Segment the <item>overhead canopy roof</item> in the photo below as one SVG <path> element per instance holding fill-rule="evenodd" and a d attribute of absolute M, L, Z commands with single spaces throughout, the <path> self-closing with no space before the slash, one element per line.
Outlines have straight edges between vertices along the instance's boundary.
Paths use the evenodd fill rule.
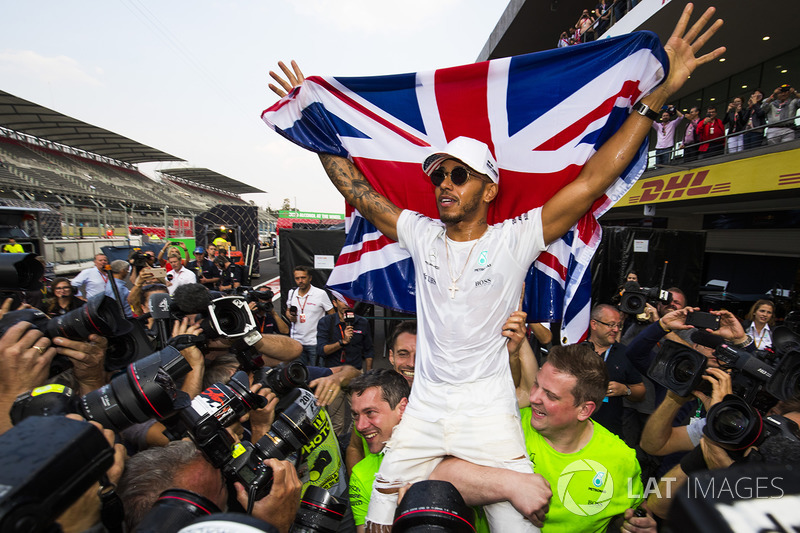
<path fill-rule="evenodd" d="M 55 111 L 15 96 L 4 91 L 0 91 L 0 126 L 40 138 L 117 160 L 133 164 L 144 162 L 161 161 L 184 161 L 182 159 L 142 144 L 112 132 L 83 122 Z"/>
<path fill-rule="evenodd" d="M 264 191 L 255 187 L 245 184 L 211 170 L 204 168 L 174 168 L 160 170 L 161 173 L 204 186 L 230 192 L 235 194 L 256 193 L 263 193 Z"/>

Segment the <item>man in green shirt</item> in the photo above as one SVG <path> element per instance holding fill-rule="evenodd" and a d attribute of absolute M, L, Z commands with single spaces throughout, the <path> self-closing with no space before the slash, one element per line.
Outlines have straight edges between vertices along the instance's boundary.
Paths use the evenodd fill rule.
<path fill-rule="evenodd" d="M 369 452 L 366 457 L 355 465 L 352 470 L 349 490 L 352 509 L 357 531 L 363 533 L 366 514 L 368 509 L 373 482 L 383 458 L 382 451 L 386 441 L 388 441 L 394 428 L 401 421 L 410 393 L 410 387 L 407 381 L 401 374 L 389 369 L 374 369 L 366 372 L 351 381 L 349 385 L 351 393 L 351 405 L 354 427 L 359 434 L 365 439 Z"/>
<path fill-rule="evenodd" d="M 633 451 L 621 440 L 590 418 L 606 394 L 609 376 L 603 362 L 586 344 L 553 347 L 549 353 L 547 361 L 535 376 L 530 395 L 530 405 L 521 410 L 526 446 L 535 471 L 548 481 L 553 491 L 542 533 L 606 531 L 612 520 L 625 521 L 637 531 L 656 531 L 656 525 L 651 516 L 634 517 L 634 509 L 641 503 L 643 491 L 640 475 L 640 468 Z M 487 498 L 512 501 L 515 489 L 501 479 L 495 479 L 492 470 L 455 459 L 449 459 L 438 465 L 431 479 L 446 479 L 452 482 L 469 503 L 490 503 Z"/>

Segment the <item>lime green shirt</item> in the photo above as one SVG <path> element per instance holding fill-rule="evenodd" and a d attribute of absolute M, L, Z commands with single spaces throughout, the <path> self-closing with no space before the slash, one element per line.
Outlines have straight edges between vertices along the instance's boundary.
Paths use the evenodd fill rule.
<path fill-rule="evenodd" d="M 522 425 L 527 449 L 533 464 L 535 472 L 541 475 L 550 483 L 553 494 L 542 533 L 604 532 L 612 518 L 630 508 L 635 508 L 642 500 L 643 489 L 640 467 L 633 450 L 620 439 L 599 424 L 593 423 L 594 432 L 590 441 L 584 448 L 574 454 L 565 454 L 555 451 L 538 432 L 531 427 L 531 408 L 521 408 Z"/>

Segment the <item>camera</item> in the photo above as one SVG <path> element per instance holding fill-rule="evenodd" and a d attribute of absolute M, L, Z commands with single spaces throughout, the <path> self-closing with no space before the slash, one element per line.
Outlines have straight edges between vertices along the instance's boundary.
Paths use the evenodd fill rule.
<path fill-rule="evenodd" d="M 72 420 L 65 417 L 42 417 L 34 416 L 23 421 L 0 436 L 0 485 L 3 489 L 0 493 L 0 531 L 7 533 L 36 533 L 54 530 L 48 526 L 97 481 L 101 479 L 114 462 L 114 451 L 100 430 L 87 422 Z"/>
<path fill-rule="evenodd" d="M 672 300 L 672 296 L 669 291 L 658 288 L 647 288 L 641 287 L 635 282 L 626 282 L 624 293 L 621 295 L 619 308 L 622 313 L 637 315 L 643 312 L 647 303 L 663 303 L 667 306 Z"/>
<path fill-rule="evenodd" d="M 762 416 L 760 412 L 741 398 L 735 395 L 727 395 L 722 401 L 711 407 L 707 414 L 705 426 L 703 430 L 705 435 L 725 449 L 732 451 L 742 451 L 751 446 L 759 446 L 768 438 L 774 436 L 780 436 L 796 442 L 800 442 L 800 430 L 795 422 L 779 415 Z"/>
<path fill-rule="evenodd" d="M 285 362 L 271 368 L 263 367 L 255 371 L 253 379 L 254 383 L 260 383 L 265 386 L 270 388 L 277 396 L 282 397 L 289 393 L 292 390 L 299 387 L 307 387 L 309 374 L 305 365 L 299 361 Z"/>
<path fill-rule="evenodd" d="M 298 511 L 290 533 L 333 533 L 337 531 L 347 508 L 347 504 L 332 496 L 327 490 L 311 485 L 306 490 L 301 499 Z"/>
<path fill-rule="evenodd" d="M 27 298 L 24 291 L 36 291 L 42 288 L 42 279 L 44 275 L 44 266 L 36 258 L 36 254 L 30 253 L 26 254 L 16 253 L 0 253 L 0 304 L 8 298 L 12 298 L 11 309 L 17 309 Z"/>
<path fill-rule="evenodd" d="M 773 346 L 776 352 L 758 351 L 752 353 L 727 345 L 723 338 L 703 330 L 693 331 L 692 340 L 696 343 L 714 349 L 714 355 L 722 368 L 731 370 L 732 392 L 764 413 L 778 400 L 786 400 L 800 394 L 800 337 L 784 326 L 776 327 L 773 334 Z M 681 396 L 688 396 L 692 390 L 698 389 L 707 365 L 705 356 L 677 343 L 665 341 L 664 346 L 647 372 L 652 379 Z"/>
<path fill-rule="evenodd" d="M 392 531 L 397 533 L 431 531 L 446 531 L 456 533 L 471 533 L 475 531 L 475 517 L 474 512 L 464 501 L 462 496 L 452 484 L 446 481 L 428 480 L 413 484 L 406 493 L 396 510 Z"/>
<path fill-rule="evenodd" d="M 189 399 L 177 386 L 175 382 L 187 374 L 192 368 L 178 350 L 172 347 L 168 347 L 129 365 L 126 372 L 113 378 L 110 383 L 81 397 L 77 397 L 71 388 L 60 385 L 46 385 L 20 395 L 13 403 L 10 414 L 12 423 L 16 424 L 30 416 L 53 416 L 76 412 L 88 420 L 94 420 L 110 430 L 121 431 L 133 425 L 154 418 L 163 419 L 172 414 L 177 408 L 182 407 L 179 398 Z"/>
<path fill-rule="evenodd" d="M 272 311 L 273 305 L 274 292 L 268 288 L 263 291 L 254 288 L 250 286 L 241 286 L 235 289 L 236 294 L 244 297 L 249 302 L 256 302 L 256 310 L 268 313 Z"/>
<path fill-rule="evenodd" d="M 147 255 L 138 248 L 135 248 L 133 252 L 130 256 L 130 260 L 133 268 L 136 273 L 140 272 L 144 268 L 146 268 L 150 266 Z"/>
<path fill-rule="evenodd" d="M 702 354 L 681 343 L 665 339 L 661 349 L 648 370 L 648 376 L 655 382 L 682 397 L 689 397 L 693 391 L 699 390 L 707 395 L 711 395 L 711 384 L 702 378 L 707 368 L 707 358 Z"/>
<path fill-rule="evenodd" d="M 0 321 L 0 336 L 4 335 L 9 328 L 22 321 L 31 323 L 33 328 L 42 331 L 49 339 L 59 336 L 74 340 L 84 341 L 93 333 L 108 338 L 111 349 L 106 351 L 106 370 L 112 371 L 124 368 L 135 357 L 141 355 L 142 343 L 126 342 L 134 332 L 134 325 L 124 317 L 116 301 L 105 295 L 101 294 L 90 298 L 84 306 L 52 319 L 37 309 L 24 309 L 7 313 Z M 50 375 L 52 376 L 72 367 L 72 361 L 66 356 L 59 354 L 52 360 Z"/>
<path fill-rule="evenodd" d="M 180 489 L 170 489 L 161 493 L 149 512 L 144 517 L 136 528 L 134 533 L 161 533 L 176 532 L 185 526 L 191 524 L 198 518 L 221 512 L 215 503 L 204 497 L 191 491 Z"/>

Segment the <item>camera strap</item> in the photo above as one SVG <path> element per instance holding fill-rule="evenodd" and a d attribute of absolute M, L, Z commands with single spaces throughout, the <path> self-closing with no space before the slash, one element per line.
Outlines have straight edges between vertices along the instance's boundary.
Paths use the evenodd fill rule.
<path fill-rule="evenodd" d="M 124 511 L 123 504 L 115 489 L 116 486 L 108 480 L 107 476 L 104 474 L 100 481 L 100 488 L 97 492 L 101 502 L 101 520 L 108 533 L 123 533 L 123 527 Z"/>

